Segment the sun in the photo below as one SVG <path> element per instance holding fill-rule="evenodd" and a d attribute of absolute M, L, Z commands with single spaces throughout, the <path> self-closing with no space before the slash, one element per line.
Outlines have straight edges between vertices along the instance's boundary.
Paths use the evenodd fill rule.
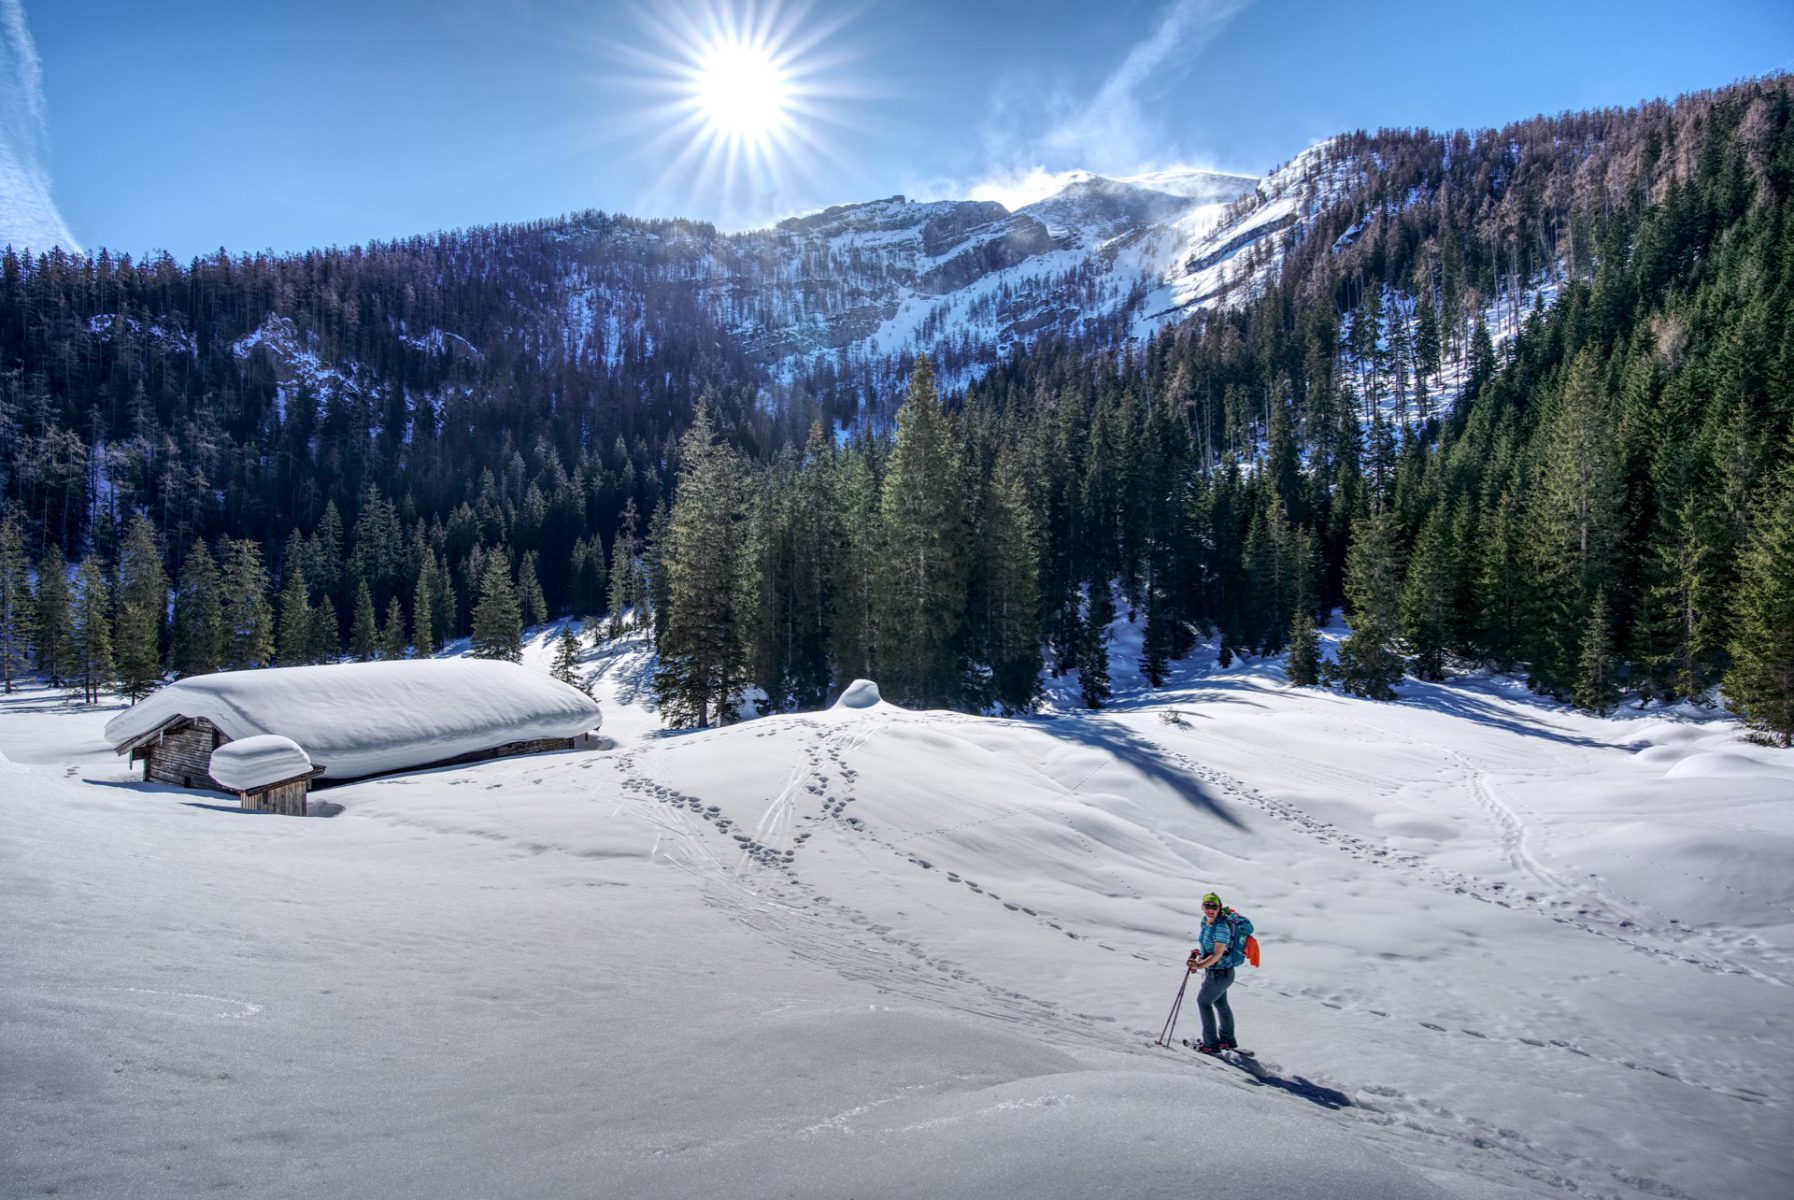
<path fill-rule="evenodd" d="M 733 39 L 718 39 L 703 47 L 695 57 L 691 97 L 711 134 L 729 141 L 755 141 L 774 138 L 783 133 L 790 120 L 793 95 L 788 72 L 767 47 Z"/>
<path fill-rule="evenodd" d="M 640 11 L 645 39 L 615 45 L 616 58 L 630 69 L 615 74 L 612 85 L 631 92 L 632 133 L 642 138 L 632 154 L 654 173 L 644 192 L 645 204 L 688 207 L 736 226 L 797 211 L 820 189 L 836 187 L 851 168 L 841 134 L 871 132 L 855 108 L 878 93 L 844 28 L 851 14 L 838 10 L 819 13 L 815 0 L 664 0 Z"/>

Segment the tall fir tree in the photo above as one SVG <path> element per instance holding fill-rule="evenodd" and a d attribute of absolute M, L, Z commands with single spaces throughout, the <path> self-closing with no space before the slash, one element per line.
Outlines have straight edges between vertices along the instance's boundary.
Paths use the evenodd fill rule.
<path fill-rule="evenodd" d="M 1326 676 L 1350 693 L 1378 700 L 1394 699 L 1393 687 L 1403 676 L 1403 662 L 1395 646 L 1399 617 L 1399 598 L 1403 574 L 1396 539 L 1396 515 L 1391 511 L 1357 522 L 1347 564 L 1345 590 L 1351 606 L 1351 635 L 1340 645 L 1337 661 L 1330 665 Z"/>
<path fill-rule="evenodd" d="M 121 626 L 119 644 L 120 666 L 124 664 L 126 652 L 122 628 L 126 608 L 133 605 L 142 615 L 133 617 L 132 667 L 141 672 L 153 671 L 153 676 L 160 679 L 163 647 L 168 639 L 168 615 L 170 587 L 155 526 L 147 516 L 140 513 L 131 518 L 120 547 L 116 597 Z M 146 646 L 140 641 L 137 627 L 144 620 L 148 621 L 151 635 Z"/>
<path fill-rule="evenodd" d="M 746 624 L 752 597 L 746 558 L 747 497 L 739 463 L 733 451 L 718 441 L 707 404 L 701 404 L 694 423 L 681 440 L 678 489 L 659 566 L 666 576 L 665 632 L 659 643 L 660 664 L 653 682 L 664 718 L 676 728 L 734 722 L 748 675 Z"/>
<path fill-rule="evenodd" d="M 55 688 L 63 685 L 64 654 L 69 644 L 72 615 L 67 565 L 60 546 L 52 541 L 45 548 L 38 566 L 34 628 L 36 669 Z"/>
<path fill-rule="evenodd" d="M 353 613 L 351 619 L 349 653 L 358 662 L 373 661 L 379 649 L 379 630 L 372 590 L 366 578 L 360 578 L 357 582 Z"/>
<path fill-rule="evenodd" d="M 1286 675 L 1291 686 L 1313 686 L 1320 680 L 1320 665 L 1318 639 L 1312 615 L 1306 611 L 1300 611 L 1293 618 L 1288 645 Z"/>
<path fill-rule="evenodd" d="M 578 686 L 578 666 L 581 649 L 579 638 L 573 633 L 571 624 L 563 624 L 557 644 L 556 655 L 551 668 L 553 677 L 571 686 Z"/>
<path fill-rule="evenodd" d="M 276 630 L 276 661 L 283 666 L 298 665 L 312 661 L 313 638 L 312 613 L 304 570 L 298 563 L 289 561 L 285 583 L 278 599 Z"/>
<path fill-rule="evenodd" d="M 334 663 L 341 657 L 342 650 L 340 621 L 334 601 L 329 595 L 324 595 L 310 611 L 310 632 L 307 655 L 308 661 L 319 663 Z"/>
<path fill-rule="evenodd" d="M 1116 612 L 1109 584 L 1104 581 L 1091 584 L 1086 614 L 1083 625 L 1084 635 L 1079 651 L 1079 664 L 1081 697 L 1088 708 L 1100 708 L 1113 695 L 1109 666 L 1109 625 L 1115 620 Z"/>
<path fill-rule="evenodd" d="M 173 639 L 173 665 L 177 676 L 186 677 L 206 674 L 219 670 L 224 654 L 224 620 L 221 576 L 204 540 L 195 540 L 183 565 L 174 604 Z"/>
<path fill-rule="evenodd" d="M 435 644 L 432 599 L 435 588 L 434 572 L 435 568 L 433 553 L 426 551 L 414 591 L 412 626 L 412 644 L 415 658 L 432 658 L 436 649 Z"/>
<path fill-rule="evenodd" d="M 29 668 L 31 647 L 36 636 L 37 604 L 31 589 L 28 561 L 17 522 L 9 517 L 0 523 L 0 673 L 6 694 L 11 694 L 17 681 Z"/>
<path fill-rule="evenodd" d="M 71 639 L 68 656 L 68 680 L 84 703 L 92 704 L 98 701 L 100 691 L 111 684 L 115 675 L 110 589 L 95 556 L 89 555 L 78 569 L 72 604 Z"/>
<path fill-rule="evenodd" d="M 874 607 L 878 627 L 880 690 L 897 702 L 920 707 L 953 707 L 965 704 L 966 665 L 962 640 L 970 553 L 961 462 L 949 420 L 940 403 L 931 366 L 925 355 L 919 355 L 911 375 L 908 393 L 897 417 L 897 432 L 880 499 L 883 548 Z"/>
<path fill-rule="evenodd" d="M 1733 604 L 1732 662 L 1723 679 L 1726 700 L 1751 724 L 1777 737 L 1784 749 L 1794 744 L 1794 447 L 1783 452 L 1787 460 L 1763 491 L 1740 561 L 1740 582 Z"/>
<path fill-rule="evenodd" d="M 1453 568 L 1448 529 L 1450 522 L 1449 511 L 1442 505 L 1434 507 L 1422 526 L 1411 553 L 1400 597 L 1401 632 L 1413 657 L 1411 667 L 1418 678 L 1430 681 L 1443 680 L 1446 654 L 1451 645 L 1455 607 Z"/>
<path fill-rule="evenodd" d="M 221 665 L 227 670 L 239 670 L 265 666 L 273 656 L 273 611 L 268 599 L 269 582 L 259 546 L 252 538 L 226 539 L 226 557 L 220 591 L 221 645 Z"/>
<path fill-rule="evenodd" d="M 408 648 L 407 627 L 402 604 L 396 594 L 389 599 L 385 619 L 379 635 L 379 657 L 386 661 L 398 661 L 404 659 Z"/>
<path fill-rule="evenodd" d="M 487 554 L 480 582 L 479 596 L 472 618 L 472 657 L 520 662 L 522 655 L 522 623 L 521 610 L 507 563 L 507 555 L 502 547 Z"/>
<path fill-rule="evenodd" d="M 521 620 L 524 628 L 533 628 L 543 623 L 547 617 L 547 608 L 538 570 L 538 556 L 533 549 L 522 554 L 518 569 L 517 590 Z"/>

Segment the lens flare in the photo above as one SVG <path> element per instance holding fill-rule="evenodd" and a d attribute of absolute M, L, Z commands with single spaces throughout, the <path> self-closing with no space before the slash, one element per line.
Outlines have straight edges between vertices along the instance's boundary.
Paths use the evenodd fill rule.
<path fill-rule="evenodd" d="M 647 211 L 667 211 L 667 204 L 688 205 L 738 228 L 800 211 L 820 184 L 847 188 L 853 172 L 831 134 L 860 128 L 853 104 L 876 94 L 861 74 L 850 75 L 845 68 L 861 56 L 841 38 L 847 15 L 835 9 L 825 16 L 803 1 L 722 5 L 706 0 L 693 7 L 676 1 L 640 11 L 647 38 L 633 45 L 615 45 L 615 55 L 637 69 L 610 81 L 637 97 L 635 124 L 647 135 L 635 153 L 650 164 L 656 174 L 640 199 Z"/>

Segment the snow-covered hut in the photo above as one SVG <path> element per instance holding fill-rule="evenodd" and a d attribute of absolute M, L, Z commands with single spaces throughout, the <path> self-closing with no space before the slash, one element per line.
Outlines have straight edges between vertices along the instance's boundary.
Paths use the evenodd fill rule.
<path fill-rule="evenodd" d="M 237 795 L 243 809 L 301 816 L 307 813 L 307 796 L 310 780 L 322 773 L 323 767 L 314 766 L 306 752 L 289 738 L 276 735 L 254 735 L 231 741 L 217 747 L 210 756 L 209 773 L 221 788 Z"/>
<path fill-rule="evenodd" d="M 334 781 L 476 759 L 571 748 L 574 739 L 601 726 L 600 706 L 583 692 L 542 673 L 508 662 L 473 659 L 425 659 L 267 669 L 195 676 L 167 686 L 108 722 L 104 733 L 119 754 L 144 761 L 144 779 L 245 794 L 219 773 L 216 751 L 239 740 L 270 735 L 289 740 L 307 761 L 305 785 L 315 776 Z M 251 778 L 255 787 L 294 783 L 299 771 L 275 781 L 264 776 L 297 764 L 289 755 L 283 761 L 265 744 L 257 756 L 227 755 L 225 771 L 240 783 Z"/>

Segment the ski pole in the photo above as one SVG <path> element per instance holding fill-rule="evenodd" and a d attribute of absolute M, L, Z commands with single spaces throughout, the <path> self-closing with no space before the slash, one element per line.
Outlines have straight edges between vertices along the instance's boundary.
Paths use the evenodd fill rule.
<path fill-rule="evenodd" d="M 1170 1039 L 1174 1031 L 1176 1021 L 1180 1013 L 1181 1007 L 1191 972 L 1186 969 L 1186 974 L 1179 988 L 1165 1026 L 1160 1038 L 1155 1044 L 1162 1047 L 1170 1048 Z"/>

